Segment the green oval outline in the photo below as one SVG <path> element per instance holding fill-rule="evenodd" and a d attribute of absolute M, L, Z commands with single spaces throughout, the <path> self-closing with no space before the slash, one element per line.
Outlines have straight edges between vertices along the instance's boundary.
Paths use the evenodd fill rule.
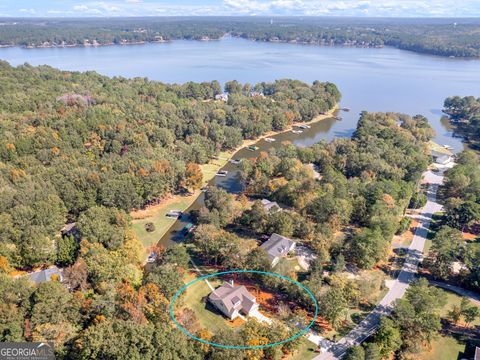
<path fill-rule="evenodd" d="M 180 330 L 188 336 L 202 343 L 216 347 L 231 349 L 259 349 L 276 346 L 288 342 L 292 341 L 305 334 L 313 325 L 317 319 L 319 307 L 316 299 L 309 289 L 298 282 L 290 278 L 270 272 L 254 270 L 233 270 L 229 271 L 221 272 L 206 275 L 198 278 L 185 285 L 175 293 L 170 304 L 169 310 L 171 319 Z M 282 341 L 277 342 L 264 345 L 247 346 L 231 345 L 225 345 L 212 342 L 201 339 L 190 333 L 177 322 L 173 313 L 173 306 L 182 292 L 183 292 L 190 286 L 197 282 L 213 277 L 221 275 L 231 274 L 234 273 L 253 273 L 274 276 L 295 284 L 305 291 L 306 291 L 315 304 L 315 312 L 313 320 L 307 325 L 307 327 L 296 334 Z"/>

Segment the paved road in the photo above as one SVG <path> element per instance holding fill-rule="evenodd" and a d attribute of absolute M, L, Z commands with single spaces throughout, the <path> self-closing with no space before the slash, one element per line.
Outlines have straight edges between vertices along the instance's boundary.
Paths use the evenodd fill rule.
<path fill-rule="evenodd" d="M 381 317 L 388 315 L 392 311 L 396 301 L 403 297 L 409 285 L 414 279 L 417 272 L 419 262 L 423 259 L 423 251 L 433 214 L 441 210 L 442 206 L 436 202 L 436 195 L 439 187 L 443 182 L 443 174 L 447 167 L 441 167 L 438 174 L 428 171 L 424 175 L 424 183 L 428 184 L 427 196 L 428 200 L 418 217 L 419 223 L 412 241 L 408 249 L 408 255 L 401 271 L 389 291 L 372 312 L 361 322 L 346 336 L 331 346 L 328 351 L 315 357 L 314 360 L 330 360 L 342 358 L 350 347 L 361 343 L 374 333 L 379 324 Z"/>
<path fill-rule="evenodd" d="M 469 298 L 470 301 L 476 305 L 480 307 L 480 294 L 477 293 L 460 287 L 443 282 L 439 281 L 431 280 L 429 280 L 430 284 L 456 293 L 461 296 Z"/>

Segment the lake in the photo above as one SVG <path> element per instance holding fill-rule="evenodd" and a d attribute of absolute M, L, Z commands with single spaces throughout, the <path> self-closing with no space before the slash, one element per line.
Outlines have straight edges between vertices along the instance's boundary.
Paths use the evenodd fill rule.
<path fill-rule="evenodd" d="M 342 112 L 343 121 L 328 119 L 315 124 L 302 134 L 296 135 L 289 133 L 278 135 L 276 143 L 259 142 L 260 149 L 264 150 L 286 139 L 300 146 L 309 146 L 323 139 L 330 140 L 336 137 L 348 137 L 354 132 L 360 111 L 391 111 L 425 115 L 437 132 L 436 141 L 441 144 L 448 144 L 458 151 L 464 149 L 461 139 L 454 137 L 447 121 L 441 121 L 443 100 L 452 95 L 469 95 L 480 96 L 480 61 L 437 57 L 413 53 L 392 48 L 375 49 L 361 48 L 323 47 L 307 45 L 256 42 L 228 37 L 222 40 L 206 42 L 194 41 L 175 41 L 170 43 L 79 48 L 54 48 L 36 49 L 6 48 L 0 49 L 0 58 L 16 65 L 27 62 L 33 65 L 47 64 L 60 69 L 82 71 L 93 70 L 109 76 L 142 77 L 172 83 L 218 80 L 222 83 L 231 80 L 254 83 L 284 78 L 294 78 L 309 82 L 316 80 L 334 82 L 343 94 L 341 106 L 350 108 L 351 112 Z M 236 192 L 239 188 L 235 167 L 230 164 L 225 168 L 230 172 L 226 178 L 216 178 L 212 183 Z M 177 235 L 188 219 L 184 219 L 175 224 L 161 242 L 165 244 Z M 242 150 L 236 157 L 255 156 L 246 150 Z M 191 208 L 197 208 L 202 205 L 203 195 Z"/>
<path fill-rule="evenodd" d="M 480 61 L 444 58 L 418 54 L 391 48 L 376 49 L 360 48 L 325 47 L 308 45 L 256 42 L 228 37 L 219 41 L 184 41 L 139 45 L 74 48 L 44 48 L 40 49 L 0 48 L 0 58 L 16 65 L 27 62 L 33 65 L 47 64 L 60 69 L 82 71 L 93 70 L 108 76 L 143 77 L 164 82 L 208 81 L 216 79 L 222 82 L 235 79 L 241 82 L 255 83 L 283 78 L 293 78 L 311 82 L 315 80 L 334 82 L 343 94 L 342 105 L 350 108 L 351 112 L 342 114 L 344 120 L 323 128 L 303 144 L 309 145 L 319 140 L 350 135 L 355 127 L 360 111 L 396 111 L 411 114 L 422 114 L 428 117 L 437 132 L 436 142 L 448 144 L 458 151 L 464 148 L 459 138 L 453 138 L 447 123 L 440 123 L 443 100 L 450 95 L 471 95 L 480 96 Z"/>

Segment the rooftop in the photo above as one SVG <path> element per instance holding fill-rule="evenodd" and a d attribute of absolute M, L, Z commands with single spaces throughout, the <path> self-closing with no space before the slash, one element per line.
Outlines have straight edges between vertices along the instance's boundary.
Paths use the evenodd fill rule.
<path fill-rule="evenodd" d="M 61 282 L 63 278 L 62 271 L 58 268 L 54 266 L 47 269 L 38 271 L 30 274 L 29 276 L 30 280 L 37 284 L 37 285 L 42 283 L 45 282 L 52 280 L 52 276 L 56 275 Z"/>
<path fill-rule="evenodd" d="M 291 248 L 295 243 L 294 241 L 288 238 L 278 234 L 274 233 L 270 237 L 266 242 L 261 245 L 261 248 L 265 250 L 271 261 L 278 257 L 285 256 Z"/>
<path fill-rule="evenodd" d="M 249 293 L 245 286 L 236 286 L 231 283 L 226 282 L 211 293 L 209 297 L 210 301 L 221 301 L 224 305 L 230 316 L 234 310 L 238 310 L 243 309 L 243 311 L 248 313 L 249 311 L 256 302 L 255 297 Z"/>

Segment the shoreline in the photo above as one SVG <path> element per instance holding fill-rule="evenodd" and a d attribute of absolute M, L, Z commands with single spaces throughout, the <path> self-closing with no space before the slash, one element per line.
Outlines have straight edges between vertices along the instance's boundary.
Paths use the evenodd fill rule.
<path fill-rule="evenodd" d="M 177 209 L 183 211 L 187 210 L 198 198 L 201 194 L 201 190 L 197 190 L 191 195 L 183 196 L 178 194 L 166 196 L 159 204 L 149 206 L 129 213 L 132 218 L 132 227 L 135 233 L 146 249 L 150 246 L 157 244 L 178 220 L 166 218 L 165 214 L 172 209 Z M 308 121 L 302 122 L 298 122 L 288 125 L 286 129 L 278 131 L 270 131 L 259 137 L 254 139 L 247 139 L 243 140 L 242 144 L 232 150 L 220 153 L 218 159 L 212 159 L 207 164 L 201 165 L 203 177 L 202 184 L 205 185 L 215 177 L 217 172 L 223 168 L 239 151 L 246 147 L 251 146 L 266 138 L 282 134 L 291 131 L 294 127 L 306 124 L 312 124 L 333 117 L 340 107 L 338 103 L 334 107 L 323 115 L 318 115 Z M 150 233 L 146 232 L 144 225 L 149 222 L 154 222 L 155 219 L 161 223 L 162 228 Z"/>

